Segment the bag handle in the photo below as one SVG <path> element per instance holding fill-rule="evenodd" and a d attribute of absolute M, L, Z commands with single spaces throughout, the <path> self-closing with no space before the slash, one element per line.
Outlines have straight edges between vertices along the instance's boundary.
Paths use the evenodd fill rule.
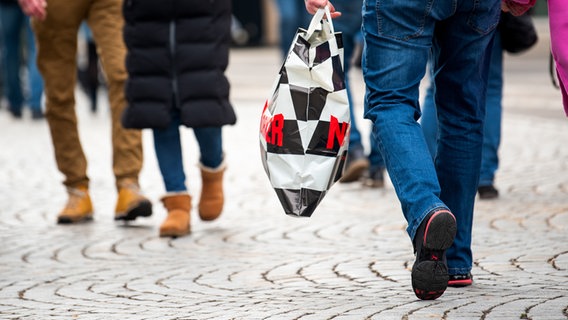
<path fill-rule="evenodd" d="M 323 19 L 324 15 L 325 15 L 328 23 L 331 34 L 333 36 L 335 32 L 334 29 L 331 16 L 330 10 L 328 5 L 327 5 L 323 8 L 319 8 L 315 14 L 314 15 L 311 21 L 305 36 L 307 40 L 308 39 L 309 39 L 315 31 L 317 27 Z"/>

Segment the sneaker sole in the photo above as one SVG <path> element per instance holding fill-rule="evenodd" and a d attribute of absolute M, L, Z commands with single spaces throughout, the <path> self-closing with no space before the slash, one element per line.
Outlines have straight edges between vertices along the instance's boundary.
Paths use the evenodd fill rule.
<path fill-rule="evenodd" d="M 416 296 L 422 300 L 434 300 L 441 296 L 447 288 L 449 279 L 446 262 L 442 261 L 426 260 L 428 261 L 415 262 L 411 272 L 413 290 Z M 435 213 L 430 218 L 426 226 L 424 234 L 423 247 L 430 250 L 446 250 L 452 245 L 457 229 L 455 217 L 449 211 L 443 210 Z"/>
<path fill-rule="evenodd" d="M 464 287 L 472 285 L 473 282 L 472 279 L 465 279 L 463 280 L 449 280 L 448 282 L 448 286 L 451 287 Z"/>
<path fill-rule="evenodd" d="M 120 214 L 115 215 L 114 221 L 118 221 L 130 221 L 134 220 L 139 217 L 148 217 L 152 215 L 152 206 L 151 202 L 147 201 L 142 201 L 139 205 L 135 207 L 130 210 Z"/>
<path fill-rule="evenodd" d="M 168 237 L 175 238 L 184 236 L 189 234 L 191 230 L 190 230 L 189 226 L 188 229 L 184 230 L 174 230 L 160 231 L 159 236 L 162 237 Z"/>
<path fill-rule="evenodd" d="M 361 177 L 365 170 L 369 169 L 369 163 L 368 161 L 364 159 L 360 159 L 353 162 L 349 167 L 343 174 L 339 181 L 341 183 L 348 183 L 356 181 Z"/>

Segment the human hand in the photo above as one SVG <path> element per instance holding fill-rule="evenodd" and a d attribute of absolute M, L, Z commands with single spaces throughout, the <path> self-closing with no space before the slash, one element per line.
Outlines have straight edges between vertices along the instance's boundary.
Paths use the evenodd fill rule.
<path fill-rule="evenodd" d="M 36 18 L 40 20 L 44 20 L 47 14 L 46 11 L 47 4 L 46 0 L 18 0 L 20 6 L 25 14 L 31 17 Z"/>
<path fill-rule="evenodd" d="M 336 18 L 340 16 L 341 16 L 341 12 L 335 10 L 334 6 L 327 0 L 305 0 L 305 4 L 307 11 L 311 14 L 315 14 L 318 9 L 323 8 L 327 5 L 328 5 L 330 10 L 331 16 L 331 18 Z"/>
<path fill-rule="evenodd" d="M 536 0 L 502 0 L 501 4 L 501 8 L 503 12 L 508 12 L 515 16 L 519 16 L 525 13 L 533 6 L 534 6 Z"/>

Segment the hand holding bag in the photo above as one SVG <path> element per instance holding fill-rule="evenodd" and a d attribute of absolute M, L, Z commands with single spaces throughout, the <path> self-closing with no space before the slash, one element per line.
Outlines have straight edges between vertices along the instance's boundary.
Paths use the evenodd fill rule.
<path fill-rule="evenodd" d="M 299 29 L 274 84 L 271 97 L 266 102 L 262 112 L 259 138 L 262 163 L 270 181 L 287 215 L 310 217 L 332 185 L 341 177 L 348 147 L 350 124 L 349 107 L 344 76 L 343 45 L 341 34 L 334 31 L 329 7 L 316 12 L 307 30 Z"/>

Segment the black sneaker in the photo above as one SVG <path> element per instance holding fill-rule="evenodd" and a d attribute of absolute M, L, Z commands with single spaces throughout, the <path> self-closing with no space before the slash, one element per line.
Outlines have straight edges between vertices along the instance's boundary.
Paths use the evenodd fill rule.
<path fill-rule="evenodd" d="M 448 286 L 453 287 L 463 287 L 472 285 L 473 281 L 473 278 L 470 272 L 467 274 L 449 275 Z"/>
<path fill-rule="evenodd" d="M 479 198 L 482 199 L 494 199 L 498 198 L 499 194 L 498 190 L 492 185 L 487 185 L 489 186 L 479 186 L 477 192 L 478 190 Z"/>
<path fill-rule="evenodd" d="M 345 165 L 345 169 L 342 176 L 339 181 L 341 183 L 348 183 L 358 181 L 366 170 L 369 168 L 369 162 L 365 154 L 362 146 L 358 146 L 348 150 L 347 159 Z"/>
<path fill-rule="evenodd" d="M 423 221 L 417 231 L 414 240 L 414 244 L 416 255 L 416 260 L 413 266 L 411 275 L 412 279 L 412 286 L 415 294 L 419 299 L 426 300 L 433 300 L 441 296 L 445 291 L 448 285 L 449 278 L 445 254 L 445 250 L 449 248 L 452 244 L 457 230 L 456 221 L 454 215 L 446 209 L 442 209 L 431 212 Z"/>
<path fill-rule="evenodd" d="M 384 167 L 375 167 L 371 166 L 365 175 L 362 182 L 363 186 L 371 188 L 380 188 L 384 187 Z"/>

